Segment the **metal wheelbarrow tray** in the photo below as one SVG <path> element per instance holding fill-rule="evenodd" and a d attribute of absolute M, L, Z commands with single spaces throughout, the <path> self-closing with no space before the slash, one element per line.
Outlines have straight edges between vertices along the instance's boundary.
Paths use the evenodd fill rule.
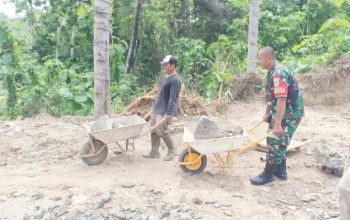
<path fill-rule="evenodd" d="M 123 152 L 128 150 L 129 144 L 132 148 L 134 154 L 135 149 L 134 140 L 139 137 L 143 136 L 151 131 L 160 124 L 164 122 L 164 120 L 162 120 L 154 126 L 152 127 L 143 119 L 136 115 L 129 116 L 123 116 L 116 118 L 110 119 L 107 124 L 107 129 L 96 131 L 92 131 L 92 128 L 96 121 L 93 121 L 83 124 L 87 131 L 89 135 L 89 139 L 81 148 L 79 157 L 88 165 L 97 165 L 103 162 L 106 158 L 108 154 L 108 149 L 107 144 L 116 143 Z M 125 151 L 118 141 L 126 141 Z"/>
<path fill-rule="evenodd" d="M 91 126 L 95 123 L 94 121 L 83 124 L 87 131 L 90 136 L 107 144 L 110 143 L 114 143 L 118 141 L 121 141 L 129 139 L 134 139 L 140 136 L 142 132 L 146 129 L 150 129 L 149 124 L 143 119 L 135 115 L 125 116 L 111 119 L 111 123 L 112 127 L 110 129 L 99 131 L 94 131 L 96 132 L 91 131 Z"/>

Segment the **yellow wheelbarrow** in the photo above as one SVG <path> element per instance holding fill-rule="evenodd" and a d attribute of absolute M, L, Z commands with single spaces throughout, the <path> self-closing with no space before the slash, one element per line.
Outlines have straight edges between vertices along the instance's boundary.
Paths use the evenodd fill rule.
<path fill-rule="evenodd" d="M 231 167 L 233 163 L 233 158 L 234 154 L 236 154 L 248 151 L 257 145 L 261 141 L 267 138 L 271 134 L 267 133 L 256 139 L 252 139 L 251 135 L 256 128 L 265 121 L 259 121 L 247 130 L 242 127 L 243 131 L 241 135 L 212 139 L 196 140 L 192 132 L 186 127 L 184 129 L 183 142 L 185 143 L 186 147 L 179 155 L 178 163 L 183 171 L 187 173 L 198 174 L 202 172 L 206 168 L 207 162 L 207 154 L 213 154 L 220 167 Z M 226 153 L 225 157 L 220 156 L 219 153 Z"/>

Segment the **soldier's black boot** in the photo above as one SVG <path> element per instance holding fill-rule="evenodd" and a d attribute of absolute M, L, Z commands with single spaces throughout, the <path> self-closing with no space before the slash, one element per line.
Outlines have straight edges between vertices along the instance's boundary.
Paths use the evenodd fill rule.
<path fill-rule="evenodd" d="M 287 180 L 286 164 L 286 160 L 282 160 L 282 163 L 278 165 L 276 165 L 276 168 L 274 174 L 276 177 L 283 181 Z"/>
<path fill-rule="evenodd" d="M 265 168 L 263 172 L 257 176 L 251 177 L 251 184 L 256 185 L 263 185 L 268 183 L 274 181 L 274 173 L 276 166 L 275 164 L 269 164 L 267 161 L 265 167 Z"/>

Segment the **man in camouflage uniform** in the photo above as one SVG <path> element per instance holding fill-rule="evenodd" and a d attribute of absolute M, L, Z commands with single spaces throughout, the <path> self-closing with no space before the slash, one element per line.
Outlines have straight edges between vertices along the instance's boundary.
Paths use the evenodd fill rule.
<path fill-rule="evenodd" d="M 271 136 L 267 138 L 267 143 L 269 150 L 266 157 L 266 163 L 264 171 L 259 175 L 251 178 L 251 183 L 255 185 L 262 185 L 274 181 L 274 175 L 281 180 L 287 180 L 286 165 L 286 151 L 292 137 L 304 114 L 303 101 L 296 82 L 292 74 L 275 59 L 275 51 L 270 47 L 264 47 L 259 51 L 258 56 L 260 66 L 264 69 L 268 70 L 266 81 L 265 95 L 267 103 L 267 106 L 265 111 L 264 120 L 269 123 L 268 132 L 272 132 Z"/>
<path fill-rule="evenodd" d="M 338 187 L 338 188 L 340 195 L 339 194 L 340 202 L 340 209 L 341 219 L 350 219 L 350 168 L 349 170 L 350 164 L 350 144 L 349 142 L 348 148 L 348 152 L 347 159 L 345 163 L 343 175 L 339 182 Z"/>

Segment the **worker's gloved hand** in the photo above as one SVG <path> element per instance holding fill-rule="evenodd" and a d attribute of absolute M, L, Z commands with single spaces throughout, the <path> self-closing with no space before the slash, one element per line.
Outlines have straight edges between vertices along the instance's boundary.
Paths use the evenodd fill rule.
<path fill-rule="evenodd" d="M 171 122 L 173 118 L 172 116 L 166 115 L 164 116 L 166 120 L 164 121 L 168 124 L 171 124 Z"/>

